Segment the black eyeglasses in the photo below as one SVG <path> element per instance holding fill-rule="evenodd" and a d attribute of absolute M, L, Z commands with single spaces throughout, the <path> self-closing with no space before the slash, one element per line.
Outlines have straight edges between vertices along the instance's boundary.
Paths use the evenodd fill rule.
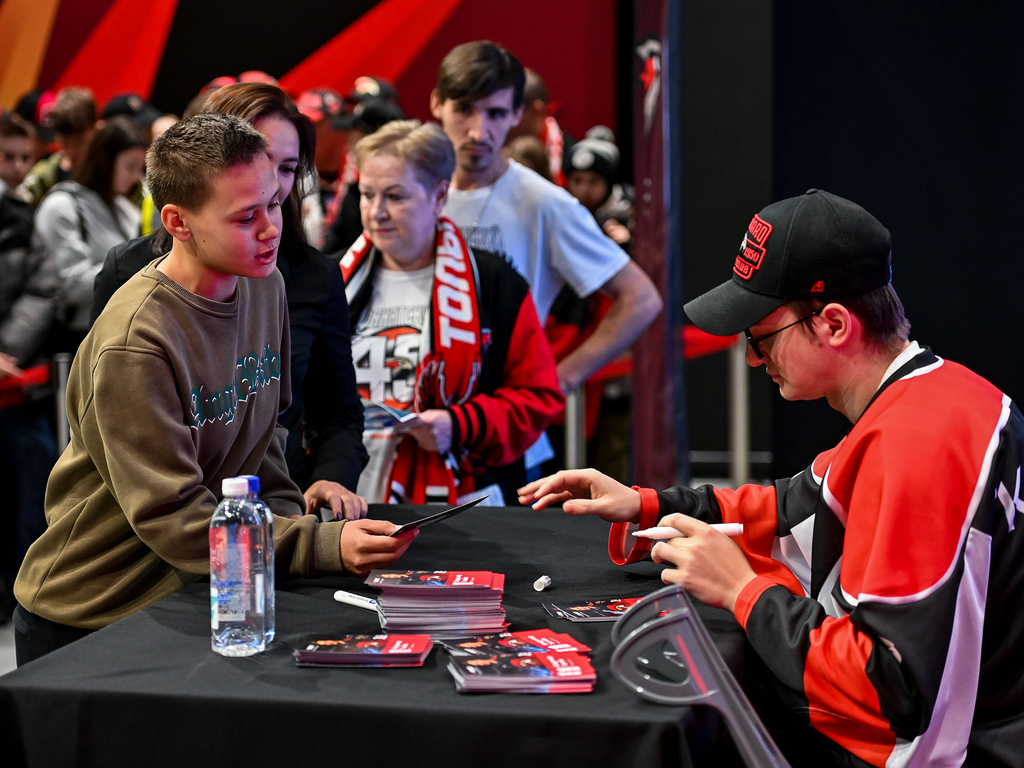
<path fill-rule="evenodd" d="M 754 352 L 758 360 L 764 360 L 765 356 L 760 346 L 763 341 L 787 329 L 800 324 L 820 314 L 823 309 L 819 309 L 801 318 L 770 333 L 755 338 L 747 328 L 744 332 L 748 343 Z"/>

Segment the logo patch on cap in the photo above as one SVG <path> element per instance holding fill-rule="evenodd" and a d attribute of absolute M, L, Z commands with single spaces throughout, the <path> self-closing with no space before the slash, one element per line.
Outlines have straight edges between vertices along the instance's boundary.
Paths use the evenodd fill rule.
<path fill-rule="evenodd" d="M 734 264 L 734 273 L 746 280 L 750 279 L 756 270 L 760 268 L 765 252 L 766 242 L 774 227 L 758 215 L 755 215 L 748 226 L 748 231 L 740 245 L 739 251 Z"/>
<path fill-rule="evenodd" d="M 814 283 L 811 289 L 811 293 L 824 293 L 824 285 L 823 281 L 819 280 Z"/>
<path fill-rule="evenodd" d="M 577 151 L 572 155 L 571 163 L 574 169 L 581 170 L 586 170 L 594 166 L 595 158 L 592 152 L 585 148 Z"/>

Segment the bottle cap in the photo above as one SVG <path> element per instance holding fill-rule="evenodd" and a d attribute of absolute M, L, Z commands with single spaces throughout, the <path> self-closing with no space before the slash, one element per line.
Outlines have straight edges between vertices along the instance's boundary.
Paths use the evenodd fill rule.
<path fill-rule="evenodd" d="M 222 482 L 222 495 L 226 497 L 229 496 L 235 497 L 248 495 L 249 491 L 249 481 L 243 477 L 233 477 L 231 478 L 225 478 Z"/>
<path fill-rule="evenodd" d="M 248 492 L 258 494 L 260 491 L 260 480 L 258 476 L 252 475 L 243 475 L 239 478 L 245 479 L 248 483 Z"/>

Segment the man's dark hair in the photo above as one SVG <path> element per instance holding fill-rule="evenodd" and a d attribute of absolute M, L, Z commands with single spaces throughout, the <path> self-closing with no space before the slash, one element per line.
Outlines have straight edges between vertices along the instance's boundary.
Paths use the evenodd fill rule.
<path fill-rule="evenodd" d="M 56 132 L 66 135 L 73 135 L 82 133 L 90 129 L 95 125 L 97 116 L 95 100 L 92 91 L 86 88 L 71 86 L 59 91 L 48 117 L 50 127 Z"/>
<path fill-rule="evenodd" d="M 906 317 L 904 307 L 890 282 L 881 287 L 860 295 L 832 298 L 827 301 L 819 300 L 800 300 L 788 302 L 789 306 L 802 317 L 830 303 L 837 303 L 845 307 L 860 320 L 864 327 L 865 341 L 870 344 L 883 349 L 898 350 L 909 340 L 910 324 Z"/>
<path fill-rule="evenodd" d="M 267 148 L 266 138 L 250 124 L 239 117 L 213 113 L 202 113 L 175 124 L 154 142 L 147 153 L 147 183 L 157 210 L 170 203 L 197 211 L 208 199 L 211 191 L 210 183 L 214 176 L 239 163 L 247 164 Z"/>
<path fill-rule="evenodd" d="M 523 66 L 512 53 L 490 41 L 476 41 L 456 46 L 445 56 L 439 68 L 436 91 L 439 101 L 443 103 L 449 99 L 470 102 L 485 98 L 498 91 L 513 88 L 513 110 L 522 106 L 525 77 Z"/>
<path fill-rule="evenodd" d="M 5 112 L 0 117 L 0 138 L 24 138 L 31 139 L 35 138 L 36 133 L 33 126 L 15 113 L 9 113 Z"/>
<path fill-rule="evenodd" d="M 524 102 L 531 103 L 538 100 L 542 102 L 546 105 L 550 103 L 550 95 L 545 82 L 541 76 L 535 71 L 529 68 L 525 68 Z"/>

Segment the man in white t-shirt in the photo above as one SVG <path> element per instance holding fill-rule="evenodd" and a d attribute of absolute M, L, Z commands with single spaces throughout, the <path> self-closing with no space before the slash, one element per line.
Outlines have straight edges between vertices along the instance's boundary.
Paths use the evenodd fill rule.
<path fill-rule="evenodd" d="M 486 40 L 458 45 L 444 58 L 439 69 L 437 88 L 431 93 L 431 109 L 455 147 L 457 162 L 444 213 L 460 227 L 470 247 L 491 251 L 505 258 L 530 284 L 541 323 L 545 323 L 553 302 L 566 282 L 583 298 L 599 289 L 614 301 L 609 312 L 586 341 L 558 363 L 558 379 L 563 391 L 571 391 L 632 344 L 660 312 L 663 301 L 648 276 L 616 244 L 601 232 L 590 213 L 564 190 L 501 154 L 508 132 L 523 116 L 524 67 L 510 52 Z"/>

